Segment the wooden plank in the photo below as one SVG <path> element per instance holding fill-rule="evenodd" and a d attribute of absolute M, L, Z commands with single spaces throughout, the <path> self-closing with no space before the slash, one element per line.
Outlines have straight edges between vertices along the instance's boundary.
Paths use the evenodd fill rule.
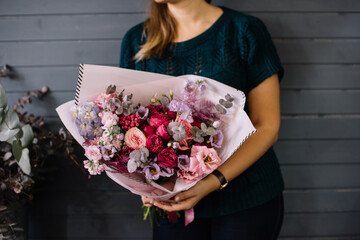
<path fill-rule="evenodd" d="M 288 165 L 281 167 L 285 183 L 286 189 L 306 189 L 329 188 L 360 188 L 360 164 L 334 164 L 332 165 L 298 165 L 294 166 Z"/>
<path fill-rule="evenodd" d="M 116 216 L 112 215 L 110 216 L 104 214 L 100 215 L 80 216 L 64 216 L 58 215 L 46 217 L 29 216 L 29 238 L 44 238 L 48 239 L 55 238 L 85 238 L 89 239 L 98 238 L 104 239 L 111 238 L 138 239 L 151 237 L 152 232 L 149 221 L 145 221 L 142 219 L 142 215 L 120 215 Z"/>
<path fill-rule="evenodd" d="M 357 226 L 360 226 L 360 212 L 355 212 L 353 213 L 330 213 L 308 214 L 289 214 L 285 215 L 284 222 L 281 233 L 281 237 L 302 237 L 308 239 L 307 237 L 341 237 L 338 239 L 344 239 L 340 236 L 360 236 L 360 228 Z"/>
<path fill-rule="evenodd" d="M 323 0 L 318 0 L 314 1 L 310 0 L 295 1 L 281 0 L 276 1 L 262 0 L 255 1 L 247 0 L 240 1 L 226 0 L 214 0 L 212 3 L 216 5 L 221 5 L 241 11 L 261 11 L 268 12 L 266 11 L 274 12 L 272 11 L 297 12 L 307 11 L 322 12 L 356 12 L 360 10 L 360 3 L 355 0 L 349 0 L 341 1 L 341 5 L 337 0 L 329 0 L 331 1 Z"/>
<path fill-rule="evenodd" d="M 121 39 L 127 30 L 131 27 L 145 20 L 145 14 L 112 14 L 102 15 L 94 14 L 92 15 L 56 15 L 34 16 L 13 16 L 0 17 L 0 29 L 6 29 L 4 33 L 0 35 L 0 41 L 8 41 L 39 40 L 67 40 L 96 39 Z"/>
<path fill-rule="evenodd" d="M 285 212 L 290 213 L 308 213 L 331 212 L 360 212 L 360 189 L 344 189 L 346 190 L 338 189 L 325 189 L 321 190 L 317 190 L 307 190 L 291 191 L 287 190 L 284 192 Z"/>
<path fill-rule="evenodd" d="M 92 13 L 108 13 L 131 12 L 143 12 L 145 9 L 148 1 L 144 0 L 130 1 L 132 0 L 124 0 L 120 1 L 116 0 L 103 0 L 101 5 L 97 0 L 79 0 L 75 1 L 67 0 L 60 1 L 42 0 L 34 0 L 30 2 L 25 0 L 2 0 L 0 3 L 0 15 L 46 14 L 57 14 Z M 225 0 L 214 0 L 212 4 L 226 6 L 240 11 L 289 12 L 287 11 L 298 12 L 306 11 L 315 12 L 360 12 L 360 3 L 356 0 L 343 0 L 340 5 L 338 0 L 319 0 L 315 1 L 311 0 L 294 1 L 282 0 L 275 1 L 259 0 L 255 2 L 250 0 L 239 1 Z"/>
<path fill-rule="evenodd" d="M 144 12 L 146 8 L 148 0 L 139 0 L 135 1 L 131 0 L 102 0 L 100 5 L 98 0 L 78 0 L 74 1 L 70 0 L 57 1 L 47 0 L 35 0 L 30 2 L 25 0 L 2 0 L 0 3 L 0 15 L 10 15 L 47 14 L 73 14 L 96 13 L 121 13 Z"/>
<path fill-rule="evenodd" d="M 146 17 L 142 12 L 138 14 L 106 14 L 64 15 L 7 16 L 0 18 L 0 29 L 5 29 L 5 33 L 0 35 L 0 41 L 46 40 L 103 39 L 118 39 L 122 38 L 126 31 L 136 24 L 144 21 Z M 342 14 L 332 13 L 257 13 L 253 15 L 258 17 L 265 22 L 273 38 L 319 37 L 326 38 L 337 37 L 348 37 L 352 38 L 356 37 L 360 37 L 360 31 L 354 23 L 360 21 L 360 13 L 346 13 Z"/>
<path fill-rule="evenodd" d="M 97 191 L 91 191 L 87 192 L 81 191 L 76 192 L 68 192 L 40 193 L 36 195 L 34 200 L 30 206 L 28 214 L 32 216 L 42 216 L 61 215 L 72 216 L 100 214 L 113 215 L 137 215 L 142 214 L 142 204 L 139 196 L 129 192 Z M 360 203 L 358 200 L 360 197 L 360 190 L 340 190 L 342 189 L 328 190 L 311 190 L 285 191 L 284 195 L 285 205 L 285 211 L 288 213 L 299 213 L 304 212 L 308 213 L 331 212 L 341 212 L 360 211 Z"/>
<path fill-rule="evenodd" d="M 360 88 L 360 81 L 358 80 L 360 75 L 360 65 L 328 65 L 316 64 L 304 65 L 298 64 L 290 65 L 284 64 L 285 72 L 285 76 L 280 85 L 282 89 L 345 89 Z"/>
<path fill-rule="evenodd" d="M 110 238 L 132 236 L 128 239 L 134 238 L 149 237 L 152 233 L 148 222 L 143 222 L 140 216 L 127 216 L 121 215 L 117 216 L 99 215 L 90 216 L 73 216 L 69 217 L 59 216 L 55 216 L 52 218 L 30 216 L 29 219 L 30 238 L 51 238 L 55 237 L 62 238 L 83 238 L 87 237 L 92 238 L 97 238 L 101 237 L 104 239 Z M 289 214 L 285 215 L 284 223 L 281 234 L 282 237 L 294 237 L 319 236 L 360 235 L 360 229 L 357 227 L 360 223 L 360 213 L 321 213 L 319 214 Z M 136 230 L 141 229 L 141 231 Z"/>
<path fill-rule="evenodd" d="M 281 110 L 282 114 L 355 114 L 360 113 L 360 92 L 334 91 L 294 91 L 284 90 L 281 94 Z M 32 104 L 31 104 L 26 107 L 27 111 L 32 112 L 38 115 L 57 116 L 54 108 L 65 102 L 74 99 L 74 94 L 75 86 L 71 92 L 52 92 L 43 99 L 39 101 L 37 100 Z M 11 105 L 16 102 L 20 97 L 24 96 L 27 92 L 18 92 L 14 93 L 8 92 L 7 94 L 9 102 Z M 72 84 L 74 86 L 74 80 Z M 103 89 L 104 92 L 107 89 Z"/>
<path fill-rule="evenodd" d="M 285 90 L 294 89 L 351 89 L 355 88 L 360 89 L 360 82 L 357 77 L 360 76 L 360 65 L 306 65 L 296 64 L 294 65 L 284 65 L 285 71 L 285 76 L 281 83 L 281 88 Z M 25 89 L 36 89 L 45 85 L 50 87 L 52 91 L 74 91 L 76 84 L 78 72 L 78 65 L 66 67 L 61 66 L 41 67 L 15 67 L 17 78 L 13 79 L 4 79 L 0 82 L 7 91 L 22 91 Z"/>
<path fill-rule="evenodd" d="M 290 90 L 281 90 L 281 110 L 282 114 L 353 114 L 360 113 L 360 91 L 344 90 L 302 90 L 298 91 Z"/>
<path fill-rule="evenodd" d="M 283 63 L 326 63 L 331 64 L 342 63 L 346 64 L 355 63 L 360 63 L 360 46 L 359 48 L 360 40 L 358 39 L 287 39 L 275 39 L 274 42 L 277 48 L 280 57 Z"/>
<path fill-rule="evenodd" d="M 283 117 L 281 121 L 281 126 L 279 134 L 279 140 L 286 140 L 293 139 L 291 140 L 320 139 L 347 139 L 345 140 L 354 139 L 360 139 L 360 121 L 359 117 L 353 116 L 340 116 L 328 117 L 320 117 L 316 116 L 304 117 Z"/>
<path fill-rule="evenodd" d="M 79 67 L 77 66 L 63 67 L 26 67 L 24 68 L 20 67 L 14 69 L 16 73 L 15 78 L 10 78 L 4 79 L 1 83 L 4 88 L 7 92 L 30 90 L 40 89 L 43 86 L 48 86 L 52 92 L 62 91 L 66 91 L 70 92 L 75 91 L 78 75 L 78 71 Z"/>
<path fill-rule="evenodd" d="M 0 42 L 0 65 L 7 64 L 14 66 L 32 66 L 77 65 L 80 63 L 111 65 L 117 66 L 119 62 L 121 40 L 99 40 L 97 41 L 82 41 L 26 42 Z M 275 41 L 280 57 L 284 63 L 328 63 L 333 64 L 344 63 L 360 63 L 360 39 L 313 40 L 311 39 L 276 39 Z"/>
<path fill-rule="evenodd" d="M 340 164 L 355 163 L 360 163 L 360 140 L 311 140 L 301 141 L 303 140 L 288 141 L 284 140 L 276 143 L 274 147 L 278 158 L 280 163 L 285 165 L 298 164 L 323 164 L 336 163 Z"/>

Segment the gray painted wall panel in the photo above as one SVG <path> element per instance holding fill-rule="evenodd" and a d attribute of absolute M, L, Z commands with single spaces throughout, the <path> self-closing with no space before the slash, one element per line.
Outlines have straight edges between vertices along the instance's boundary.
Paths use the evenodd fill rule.
<path fill-rule="evenodd" d="M 16 15 L 39 14 L 61 14 L 65 13 L 69 14 L 80 13 L 105 13 L 144 12 L 145 6 L 147 6 L 147 0 L 120 0 L 102 0 L 100 4 L 98 0 L 66 0 L 53 2 L 52 0 L 32 0 L 31 2 L 26 0 L 2 0 L 0 3 L 0 15 Z M 242 1 L 222 0 L 215 0 L 212 2 L 216 5 L 220 5 L 227 6 L 231 8 L 243 11 L 286 12 L 360 12 L 360 3 L 356 0 L 343 0 L 339 2 L 339 0 L 306 0 L 298 1 L 280 0 L 276 1 L 262 0 L 255 1 L 247 0 Z"/>
<path fill-rule="evenodd" d="M 313 164 L 350 163 L 360 163 L 360 140 L 294 140 L 288 141 L 284 140 L 276 143 L 274 147 L 278 157 L 281 164 L 289 165 L 294 164 Z"/>

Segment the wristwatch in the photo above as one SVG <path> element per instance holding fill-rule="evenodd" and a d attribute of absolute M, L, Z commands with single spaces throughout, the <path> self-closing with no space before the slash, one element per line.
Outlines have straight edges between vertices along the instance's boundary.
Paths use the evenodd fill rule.
<path fill-rule="evenodd" d="M 224 188 L 228 185 L 228 182 L 224 176 L 221 172 L 215 169 L 212 173 L 212 174 L 216 176 L 220 182 L 221 186 L 220 184 L 219 190 L 223 189 Z"/>

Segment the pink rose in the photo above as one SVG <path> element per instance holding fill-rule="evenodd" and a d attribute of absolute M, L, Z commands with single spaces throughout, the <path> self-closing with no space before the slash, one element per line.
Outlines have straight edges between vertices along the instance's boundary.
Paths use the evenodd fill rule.
<path fill-rule="evenodd" d="M 152 134 L 155 134 L 156 129 L 154 127 L 150 126 L 145 126 L 144 129 L 145 134 L 148 136 Z"/>
<path fill-rule="evenodd" d="M 147 137 L 146 143 L 146 147 L 150 152 L 159 153 L 163 148 L 163 143 L 161 139 L 158 135 L 152 134 Z"/>
<path fill-rule="evenodd" d="M 103 126 L 106 128 L 110 128 L 112 126 L 117 124 L 119 119 L 119 117 L 115 114 L 114 114 L 110 111 L 106 111 L 108 112 L 103 112 L 99 113 L 99 115 L 101 118 L 101 123 L 105 125 Z"/>
<path fill-rule="evenodd" d="M 163 150 L 159 153 L 158 154 L 158 164 L 165 168 L 175 168 L 177 165 L 177 156 L 175 150 L 172 148 L 166 147 L 168 148 L 161 149 Z"/>
<path fill-rule="evenodd" d="M 177 176 L 181 178 L 183 181 L 188 182 L 192 182 L 198 180 L 202 178 L 198 173 L 186 171 L 184 170 L 178 170 L 177 172 Z"/>
<path fill-rule="evenodd" d="M 161 125 L 164 124 L 166 127 L 169 123 L 169 121 L 167 116 L 163 114 L 156 114 L 152 116 L 151 117 L 149 121 L 149 125 L 154 127 L 157 128 Z"/>
<path fill-rule="evenodd" d="M 221 164 L 221 160 L 214 148 L 208 148 L 205 146 L 192 146 L 190 158 L 190 164 L 189 171 L 198 173 L 200 175 L 205 175 L 209 174 Z"/>
<path fill-rule="evenodd" d="M 132 127 L 134 128 L 130 128 L 125 134 L 124 141 L 125 139 L 125 144 L 130 148 L 138 150 L 146 146 L 146 137 L 142 131 L 136 127 Z"/>
<path fill-rule="evenodd" d="M 164 124 L 163 124 L 159 126 L 156 131 L 156 134 L 160 136 L 163 140 L 167 141 L 171 139 L 171 137 L 168 132 L 167 129 Z"/>
<path fill-rule="evenodd" d="M 97 146 L 93 145 L 86 147 L 85 150 L 85 155 L 89 160 L 94 161 L 99 161 L 102 157 L 102 155 L 99 148 Z"/>

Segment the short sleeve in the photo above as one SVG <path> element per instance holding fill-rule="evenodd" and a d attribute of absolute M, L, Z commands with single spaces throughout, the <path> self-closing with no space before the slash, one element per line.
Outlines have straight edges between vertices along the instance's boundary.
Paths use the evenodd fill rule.
<path fill-rule="evenodd" d="M 266 79 L 276 73 L 278 73 L 279 78 L 280 82 L 284 74 L 284 70 L 282 66 L 277 52 L 270 35 L 266 27 L 262 21 L 254 17 L 249 20 L 246 30 L 245 35 L 247 44 L 245 52 L 246 52 L 247 76 L 246 88 L 246 92 L 250 91 L 257 86 Z"/>

